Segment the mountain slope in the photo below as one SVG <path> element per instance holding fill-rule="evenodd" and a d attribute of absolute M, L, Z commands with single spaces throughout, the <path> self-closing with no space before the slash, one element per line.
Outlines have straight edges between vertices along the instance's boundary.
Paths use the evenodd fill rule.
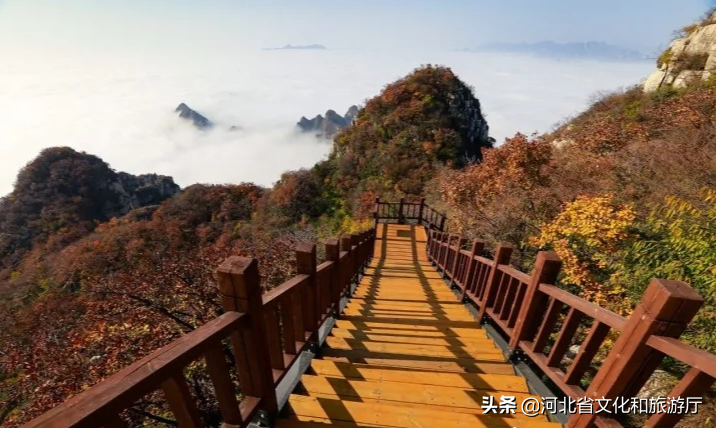
<path fill-rule="evenodd" d="M 126 214 L 133 209 L 157 204 L 178 192 L 179 188 L 171 178 L 152 174 L 137 176 L 121 172 L 117 173 L 98 157 L 64 147 L 46 149 L 38 157 L 23 168 L 16 180 L 14 191 L 0 200 L 0 282 L 3 278 L 2 270 L 14 266 L 25 252 L 37 244 L 47 244 L 50 250 L 59 248 L 63 245 L 81 237 L 92 231 L 97 223 Z"/>
<path fill-rule="evenodd" d="M 385 87 L 381 94 L 369 100 L 357 116 L 353 126 L 347 128 L 336 137 L 333 150 L 329 157 L 330 176 L 327 181 L 341 194 L 367 192 L 388 197 L 392 195 L 421 195 L 424 186 L 440 165 L 460 167 L 481 157 L 481 149 L 492 146 L 494 140 L 488 136 L 489 129 L 480 105 L 471 88 L 461 81 L 449 68 L 428 65 L 417 69 L 409 75 Z"/>

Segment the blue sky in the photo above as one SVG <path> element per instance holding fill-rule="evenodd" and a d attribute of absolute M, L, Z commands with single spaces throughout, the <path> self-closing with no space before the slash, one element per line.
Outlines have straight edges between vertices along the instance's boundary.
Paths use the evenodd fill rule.
<path fill-rule="evenodd" d="M 514 42 L 552 40 L 560 42 L 598 40 L 649 52 L 668 43 L 674 30 L 696 20 L 714 0 L 604 0 L 597 2 L 566 0 L 511 0 L 497 2 L 493 0 L 365 0 L 361 1 L 287 0 L 250 1 L 246 0 L 62 0 L 0 0 L 0 47 L 36 46 L 41 48 L 68 47 L 111 49 L 145 49 L 189 46 L 221 49 L 256 48 L 286 44 L 321 43 L 337 49 L 457 49 L 494 41 Z"/>
<path fill-rule="evenodd" d="M 571 0 L 301 0 L 0 0 L 0 196 L 10 191 L 17 171 L 45 147 L 63 144 L 101 156 L 115 168 L 135 173 L 154 172 L 174 176 L 180 184 L 252 181 L 269 186 L 284 170 L 310 166 L 327 154 L 330 144 L 318 144 L 312 135 L 296 135 L 296 120 L 334 109 L 340 112 L 378 93 L 383 86 L 425 63 L 446 64 L 475 89 L 485 111 L 492 135 L 500 141 L 516 132 L 549 131 L 553 124 L 584 109 L 593 93 L 636 84 L 654 70 L 654 62 L 557 61 L 534 57 L 468 53 L 455 50 L 491 42 L 533 42 L 549 40 L 560 42 L 603 41 L 650 53 L 669 42 L 676 30 L 697 20 L 709 8 L 705 0 L 605 0 L 588 2 Z M 205 134 L 178 120 L 173 109 L 183 101 L 221 126 Z M 289 44 L 322 43 L 329 51 L 260 51 L 264 48 Z M 231 125 L 241 125 L 242 132 L 229 132 Z"/>

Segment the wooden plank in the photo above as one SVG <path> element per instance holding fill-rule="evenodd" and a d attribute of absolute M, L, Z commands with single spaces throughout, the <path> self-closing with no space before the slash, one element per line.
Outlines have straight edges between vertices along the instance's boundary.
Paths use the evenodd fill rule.
<path fill-rule="evenodd" d="M 469 314 L 468 309 L 462 305 L 431 304 L 426 301 L 424 304 L 404 305 L 391 304 L 389 301 L 385 303 L 379 300 L 372 303 L 361 303 L 361 301 L 350 301 L 347 306 L 348 309 L 379 311 L 413 312 L 423 313 L 426 312 L 451 313 L 462 314 Z"/>
<path fill-rule="evenodd" d="M 336 323 L 336 327 L 344 329 L 360 330 L 366 332 L 380 332 L 386 330 L 403 331 L 408 333 L 433 334 L 463 337 L 485 337 L 485 331 L 481 329 L 476 322 L 474 327 L 456 327 L 448 323 L 429 325 L 421 325 L 406 323 L 398 323 L 367 321 L 360 321 L 353 319 L 339 319 Z"/>
<path fill-rule="evenodd" d="M 432 321 L 436 320 L 447 321 L 458 321 L 477 322 L 469 313 L 461 314 L 446 314 L 433 313 L 417 314 L 393 312 L 365 310 L 354 310 L 348 309 L 343 313 L 347 316 L 359 316 L 367 318 L 386 318 L 406 320 L 425 320 Z"/>
<path fill-rule="evenodd" d="M 580 350 L 572 363 L 566 372 L 564 380 L 568 385 L 579 385 L 582 377 L 585 374 L 610 330 L 610 326 L 595 320 L 586 338 L 580 346 Z"/>
<path fill-rule="evenodd" d="M 495 346 L 493 341 L 487 337 L 481 338 L 461 338 L 457 336 L 427 337 L 422 335 L 408 336 L 397 334 L 374 334 L 355 330 L 333 329 L 330 333 L 335 337 L 362 340 L 366 340 L 376 342 L 403 343 L 432 345 L 447 346 L 461 346 L 474 347 L 474 346 L 491 348 Z"/>
<path fill-rule="evenodd" d="M 371 334 L 410 337 L 441 338 L 447 338 L 458 337 L 462 339 L 483 339 L 488 337 L 484 329 L 465 329 L 468 334 L 454 334 L 449 330 L 439 330 L 413 329 L 407 328 L 403 325 L 396 325 L 395 328 L 385 328 L 373 327 L 362 329 L 351 328 L 349 324 L 340 323 L 343 325 L 348 325 L 350 328 L 334 328 L 332 331 L 336 337 L 345 337 L 343 332 L 347 332 L 361 334 Z"/>
<path fill-rule="evenodd" d="M 301 380 L 302 387 L 309 396 L 315 396 L 315 394 L 331 395 L 335 398 L 342 397 L 353 398 L 392 401 L 395 406 L 401 403 L 431 405 L 463 408 L 468 413 L 482 413 L 482 407 L 483 397 L 490 396 L 497 397 L 497 402 L 502 395 L 516 396 L 519 404 L 529 397 L 536 398 L 527 392 L 503 391 L 484 389 L 461 388 L 443 385 L 432 385 L 428 388 L 416 388 L 414 384 L 409 384 L 384 380 L 372 381 L 308 375 L 304 375 Z M 518 413 L 522 409 L 516 409 Z"/>
<path fill-rule="evenodd" d="M 351 315 L 342 317 L 343 320 L 361 324 L 362 323 L 389 324 L 399 324 L 414 327 L 431 327 L 432 329 L 449 328 L 480 328 L 480 324 L 474 320 L 461 321 L 439 320 L 403 320 L 387 317 L 366 317 Z"/>
<path fill-rule="evenodd" d="M 357 296 L 355 295 L 350 298 L 354 300 L 379 301 L 393 304 L 423 304 L 427 302 L 434 304 L 446 305 L 447 304 L 461 304 L 454 295 L 446 297 L 428 299 L 422 295 L 387 296 L 382 296 L 379 298 L 376 296 Z"/>
<path fill-rule="evenodd" d="M 568 349 L 584 315 L 576 309 L 571 308 L 553 345 L 551 348 L 546 364 L 550 367 L 557 367 L 560 363 L 564 355 Z"/>
<path fill-rule="evenodd" d="M 220 342 L 206 351 L 205 356 L 206 365 L 213 385 L 216 397 L 221 413 L 223 421 L 230 425 L 239 425 L 242 421 L 238 402 L 236 396 L 236 390 L 232 381 L 229 368 L 223 346 Z"/>
<path fill-rule="evenodd" d="M 323 359 L 334 361 L 352 363 L 370 364 L 395 367 L 421 368 L 427 370 L 475 373 L 514 374 L 513 366 L 502 359 L 485 359 L 477 360 L 471 359 L 443 357 L 411 356 L 350 350 L 336 350 L 328 348 L 323 351 Z"/>
<path fill-rule="evenodd" d="M 318 375 L 333 377 L 340 377 L 350 379 L 399 382 L 409 384 L 448 386 L 459 388 L 504 391 L 526 393 L 528 389 L 526 382 L 522 377 L 509 374 L 494 374 L 456 373 L 427 371 L 418 369 L 372 366 L 363 364 L 347 363 L 318 359 L 314 359 L 311 365 L 312 371 Z"/>
<path fill-rule="evenodd" d="M 163 382 L 161 386 L 170 408 L 180 428 L 201 428 L 204 426 L 196 406 L 194 399 L 191 395 L 188 384 L 183 376 L 180 374 Z"/>
<path fill-rule="evenodd" d="M 332 428 L 359 428 L 380 427 L 385 428 L 385 425 L 365 424 L 366 423 L 358 424 L 354 422 L 342 421 L 333 421 L 325 419 L 316 418 L 312 418 L 312 420 L 300 420 L 294 415 L 287 415 L 289 416 L 277 420 L 274 426 L 276 428 L 326 428 L 329 426 Z"/>
<path fill-rule="evenodd" d="M 403 287 L 402 289 L 386 290 L 374 290 L 358 289 L 354 294 L 355 297 L 371 298 L 378 299 L 411 299 L 409 300 L 419 299 L 419 301 L 444 300 L 453 301 L 458 299 L 449 291 L 443 291 L 427 292 L 423 289 L 412 289 Z M 396 288 L 400 288 L 399 284 Z"/>
<path fill-rule="evenodd" d="M 483 414 L 482 410 L 478 408 L 447 406 L 439 404 L 435 404 L 415 403 L 407 401 L 395 401 L 384 398 L 371 398 L 351 396 L 344 396 L 333 394 L 327 394 L 316 392 L 301 394 L 320 399 L 324 399 L 360 402 L 371 405 L 386 405 L 400 407 L 431 409 L 437 411 L 445 411 L 481 415 Z M 492 395 L 498 403 L 502 394 L 496 392 L 472 391 L 476 395 L 481 394 L 486 395 Z M 520 418 L 525 418 L 525 414 L 516 413 L 513 417 Z M 517 394 L 515 396 L 525 398 L 529 396 Z"/>
<path fill-rule="evenodd" d="M 394 343 L 376 342 L 334 337 L 329 336 L 326 341 L 326 345 L 332 349 L 355 350 L 363 350 L 369 352 L 386 353 L 409 356 L 407 355 L 437 357 L 472 358 L 493 361 L 499 361 L 503 360 L 502 351 L 495 346 L 491 346 L 491 348 L 468 348 L 457 346 L 447 346 L 416 344 Z"/>
<path fill-rule="evenodd" d="M 509 417 L 515 415 L 477 415 L 419 408 L 399 407 L 383 404 L 352 402 L 292 395 L 289 400 L 288 412 L 297 416 L 298 420 L 310 420 L 314 418 L 372 424 L 395 427 L 408 428 L 417 427 L 464 428 L 505 428 L 509 427 L 520 428 L 557 428 L 561 425 L 531 418 L 524 418 Z"/>
<path fill-rule="evenodd" d="M 352 304 L 356 303 L 362 305 L 384 305 L 399 308 L 404 306 L 413 307 L 423 307 L 454 308 L 463 307 L 462 303 L 456 300 L 452 300 L 443 302 L 429 301 L 396 301 L 388 300 L 390 301 L 370 299 L 365 299 L 352 296 L 349 303 Z"/>
<path fill-rule="evenodd" d="M 557 322 L 562 306 L 562 302 L 553 298 L 550 303 L 545 316 L 540 326 L 536 337 L 534 341 L 532 350 L 537 353 L 542 353 L 553 330 Z"/>

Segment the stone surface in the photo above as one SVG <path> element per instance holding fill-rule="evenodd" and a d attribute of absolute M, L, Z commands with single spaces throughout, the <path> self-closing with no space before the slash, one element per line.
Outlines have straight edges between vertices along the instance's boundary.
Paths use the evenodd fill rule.
<path fill-rule="evenodd" d="M 692 31 L 673 40 L 662 57 L 667 59 L 659 67 L 643 84 L 644 92 L 653 92 L 663 85 L 670 85 L 676 88 L 680 88 L 700 80 L 704 80 L 710 77 L 713 71 L 716 71 L 716 14 L 712 16 L 702 22 Z M 696 59 L 701 55 L 706 58 L 705 62 Z"/>

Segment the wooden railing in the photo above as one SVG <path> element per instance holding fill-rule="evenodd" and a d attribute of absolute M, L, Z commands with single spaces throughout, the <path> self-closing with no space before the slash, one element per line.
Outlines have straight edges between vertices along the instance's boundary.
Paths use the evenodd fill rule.
<path fill-rule="evenodd" d="M 499 244 L 492 259 L 483 256 L 484 242 L 476 240 L 465 250 L 466 239 L 432 229 L 428 237 L 428 258 L 461 293 L 462 298 L 476 306 L 480 319 L 495 325 L 505 337 L 514 358 L 524 356 L 540 369 L 565 395 L 573 398 L 610 399 L 634 398 L 667 355 L 691 368 L 669 395 L 673 397 L 698 397 L 708 391 L 716 378 L 716 356 L 683 343 L 678 338 L 704 302 L 688 284 L 655 278 L 628 319 L 554 286 L 562 263 L 553 252 L 539 252 L 532 274 L 522 273 L 509 265 L 513 248 L 508 244 Z M 622 427 L 617 421 L 599 414 L 596 401 L 591 414 L 574 414 L 567 422 L 568 428 Z M 684 416 L 683 412 L 653 414 L 644 427 L 671 428 Z M 586 376 L 606 339 L 611 336 L 618 336 L 590 382 Z M 579 350 L 571 361 L 564 358 L 569 348 L 576 345 Z"/>
<path fill-rule="evenodd" d="M 440 212 L 426 204 L 424 198 L 421 198 L 419 202 L 409 202 L 401 198 L 399 202 L 383 202 L 376 198 L 373 215 L 376 225 L 381 222 L 386 223 L 415 223 L 426 227 L 429 229 L 435 229 L 440 231 L 444 231 L 446 218 L 445 214 Z"/>
<path fill-rule="evenodd" d="M 188 428 L 201 427 L 203 423 L 183 372 L 191 363 L 203 359 L 217 399 L 222 419 L 226 427 L 246 427 L 261 408 L 271 420 L 278 411 L 276 387 L 306 348 L 317 341 L 319 327 L 330 317 L 337 314 L 341 297 L 358 278 L 372 257 L 375 238 L 374 230 L 345 236 L 340 239 L 329 239 L 326 243 L 326 261 L 319 265 L 316 259 L 316 245 L 302 244 L 296 249 L 297 275 L 283 284 L 262 294 L 257 260 L 243 257 L 230 257 L 217 270 L 220 294 L 226 313 L 169 344 L 26 424 L 22 428 L 115 428 L 124 426 L 120 413 L 156 390 L 161 390 L 179 426 Z M 237 388 L 230 375 L 229 355 L 234 362 L 243 399 L 237 400 Z M 231 347 L 223 345 L 227 338 Z"/>

